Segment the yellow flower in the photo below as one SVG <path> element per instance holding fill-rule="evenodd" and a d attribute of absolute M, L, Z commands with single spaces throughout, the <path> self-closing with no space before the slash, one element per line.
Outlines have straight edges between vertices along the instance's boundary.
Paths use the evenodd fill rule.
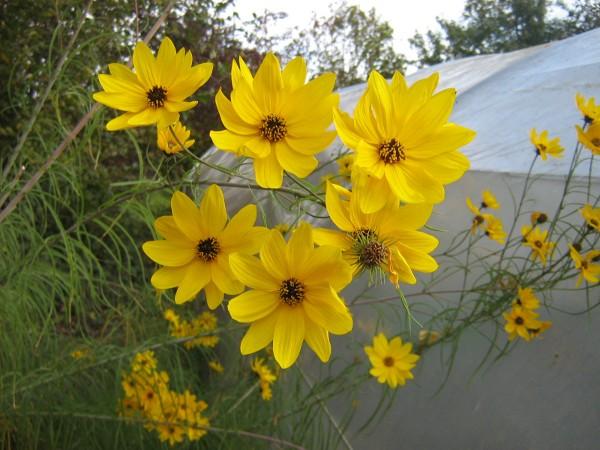
<path fill-rule="evenodd" d="M 557 137 L 551 140 L 548 139 L 548 131 L 546 130 L 542 131 L 538 137 L 535 127 L 530 132 L 530 138 L 531 142 L 535 147 L 537 154 L 541 156 L 542 160 L 546 160 L 548 155 L 552 156 L 556 158 L 562 158 L 564 149 L 560 144 L 560 138 Z"/>
<path fill-rule="evenodd" d="M 132 370 L 135 372 L 145 372 L 149 374 L 155 370 L 157 366 L 157 361 L 155 355 L 153 351 L 150 350 L 145 352 L 136 354 L 132 363 Z"/>
<path fill-rule="evenodd" d="M 578 138 L 579 142 L 591 151 L 593 155 L 600 155 L 600 122 L 597 121 L 590 125 L 588 129 L 584 131 L 580 126 L 576 126 Z"/>
<path fill-rule="evenodd" d="M 535 328 L 528 328 L 528 332 L 531 338 L 535 338 L 537 337 L 548 329 L 552 326 L 552 322 L 550 321 L 539 321 L 539 327 Z"/>
<path fill-rule="evenodd" d="M 300 57 L 293 58 L 282 71 L 278 59 L 271 53 L 267 53 L 254 78 L 241 57 L 238 65 L 234 60 L 231 73 L 232 83 L 231 102 L 220 90 L 216 96 L 216 105 L 226 130 L 220 131 L 211 131 L 210 136 L 216 148 L 252 158 L 257 183 L 264 188 L 279 188 L 282 184 L 284 170 L 302 178 L 308 176 L 316 167 L 318 162 L 314 155 L 328 147 L 335 137 L 335 131 L 327 131 L 332 121 L 332 107 L 338 104 L 339 96 L 332 92 L 336 76 L 332 73 L 325 73 L 305 84 L 307 71 L 305 60 Z"/>
<path fill-rule="evenodd" d="M 71 352 L 70 355 L 72 358 L 78 360 L 86 357 L 90 355 L 90 351 L 91 350 L 83 348 L 85 349 L 78 349 Z"/>
<path fill-rule="evenodd" d="M 581 210 L 581 214 L 586 221 L 588 226 L 590 228 L 600 232 L 600 208 L 593 208 L 591 204 L 586 204 Z"/>
<path fill-rule="evenodd" d="M 214 309 L 222 302 L 224 293 L 233 295 L 238 294 L 243 290 L 243 285 L 234 278 L 229 266 L 229 255 L 235 252 L 252 255 L 258 251 L 267 232 L 266 228 L 254 226 L 256 218 L 256 205 L 247 205 L 227 222 L 227 213 L 222 190 L 216 185 L 211 185 L 205 192 L 199 207 L 183 192 L 174 192 L 171 201 L 173 216 L 164 216 L 157 219 L 154 224 L 157 232 L 166 239 L 147 242 L 143 245 L 144 252 L 155 262 L 164 266 L 156 271 L 150 281 L 155 288 L 164 289 L 178 287 L 174 301 L 179 304 L 192 300 L 204 288 L 209 308 Z"/>
<path fill-rule="evenodd" d="M 351 268 L 343 259 L 339 250 L 332 247 L 314 248 L 312 228 L 305 222 L 296 229 L 287 243 L 278 231 L 272 231 L 260 251 L 260 259 L 238 253 L 230 256 L 231 269 L 238 279 L 251 289 L 229 301 L 228 308 L 233 319 L 239 322 L 251 324 L 241 342 L 241 354 L 253 353 L 265 347 L 272 341 L 274 356 L 282 368 L 290 367 L 298 357 L 304 340 L 323 362 L 328 361 L 332 352 L 328 333 L 341 335 L 352 331 L 353 321 L 350 312 L 337 293 L 352 280 Z"/>
<path fill-rule="evenodd" d="M 261 395 L 264 400 L 269 400 L 272 398 L 272 394 L 271 385 L 276 381 L 277 377 L 265 363 L 263 358 L 256 358 L 251 362 L 251 367 L 252 371 L 258 375 L 261 389 Z"/>
<path fill-rule="evenodd" d="M 511 311 L 503 314 L 506 321 L 504 329 L 508 335 L 509 340 L 513 340 L 517 335 L 526 341 L 530 341 L 533 337 L 529 330 L 536 330 L 542 328 L 542 324 L 538 319 L 537 321 L 538 314 L 518 306 L 514 306 Z"/>
<path fill-rule="evenodd" d="M 474 215 L 471 226 L 470 230 L 471 234 L 475 234 L 478 229 L 484 227 L 486 218 L 491 215 L 482 213 L 479 208 L 474 205 L 471 199 L 467 196 L 466 203 L 468 208 Z"/>
<path fill-rule="evenodd" d="M 493 193 L 489 190 L 485 190 L 482 194 L 482 199 L 481 208 L 483 209 L 485 208 L 498 209 L 500 208 L 500 204 L 497 200 Z"/>
<path fill-rule="evenodd" d="M 222 373 L 224 372 L 224 368 L 222 364 L 217 360 L 213 360 L 208 363 L 209 368 L 218 373 Z"/>
<path fill-rule="evenodd" d="M 584 118 L 585 123 L 590 124 L 599 120 L 600 118 L 600 105 L 596 105 L 594 97 L 589 98 L 586 100 L 582 94 L 578 93 L 576 95 L 576 100 L 577 106 Z"/>
<path fill-rule="evenodd" d="M 171 309 L 169 308 L 170 309 L 166 309 L 163 315 L 165 319 L 173 324 L 178 324 L 180 319 L 178 315 Z"/>
<path fill-rule="evenodd" d="M 535 295 L 531 288 L 522 288 L 518 287 L 518 297 L 513 301 L 513 306 L 519 306 L 526 310 L 533 311 L 540 307 L 540 302 Z"/>
<path fill-rule="evenodd" d="M 162 150 L 168 154 L 172 154 L 180 152 L 184 150 L 180 144 L 183 144 L 184 148 L 187 149 L 196 141 L 190 138 L 190 131 L 178 121 L 169 127 L 157 128 L 157 146 Z M 174 132 L 177 138 L 176 140 L 173 136 Z"/>
<path fill-rule="evenodd" d="M 348 154 L 341 157 L 336 161 L 338 165 L 338 171 L 339 175 L 343 177 L 345 180 L 350 181 L 351 179 L 351 175 L 355 158 L 355 154 Z"/>
<path fill-rule="evenodd" d="M 388 341 L 383 333 L 380 333 L 373 338 L 373 346 L 364 346 L 365 352 L 368 356 L 372 366 L 369 373 L 376 378 L 379 383 L 386 383 L 392 388 L 405 385 L 407 379 L 414 379 L 411 371 L 415 366 L 420 357 L 412 352 L 412 345 L 410 342 L 403 345 L 401 337 L 396 337 Z"/>
<path fill-rule="evenodd" d="M 161 129 L 179 120 L 179 113 L 195 107 L 198 101 L 184 101 L 208 80 L 212 71 L 212 62 L 192 66 L 192 53 L 182 49 L 177 52 L 170 38 L 165 38 L 161 44 L 156 59 L 145 43 L 138 42 L 133 53 L 134 73 L 126 65 L 114 63 L 109 65 L 110 74 L 99 74 L 99 80 L 104 90 L 93 95 L 94 100 L 105 105 L 126 112 L 107 123 L 106 128 L 111 131 L 127 128 L 157 124 Z"/>
<path fill-rule="evenodd" d="M 542 224 L 546 222 L 548 220 L 548 216 L 544 213 L 539 211 L 534 211 L 531 215 L 530 221 L 531 220 L 532 225 Z"/>
<path fill-rule="evenodd" d="M 505 242 L 506 238 L 506 233 L 503 228 L 501 220 L 494 216 L 489 214 L 485 214 L 485 229 L 484 234 L 491 239 L 501 244 Z"/>
<path fill-rule="evenodd" d="M 456 93 L 455 89 L 447 89 L 433 95 L 438 82 L 438 73 L 434 74 L 407 87 L 404 77 L 399 72 L 395 72 L 390 85 L 377 71 L 371 71 L 368 82 L 368 87 L 355 108 L 353 117 L 334 108 L 334 122 L 342 142 L 356 153 L 353 182 L 355 192 L 360 192 L 360 208 L 366 212 L 374 212 L 382 208 L 390 197 L 406 203 L 438 203 L 444 199 L 444 185 L 458 180 L 469 167 L 469 160 L 457 150 L 471 141 L 476 132 L 461 126 L 447 122 L 454 104 Z"/>
<path fill-rule="evenodd" d="M 183 442 L 185 431 L 184 427 L 178 424 L 174 423 L 159 423 L 156 427 L 158 434 L 159 440 L 162 442 L 168 442 L 171 447 L 177 443 Z"/>
<path fill-rule="evenodd" d="M 439 264 L 428 254 L 438 246 L 438 240 L 434 237 L 417 230 L 425 225 L 431 214 L 432 205 L 423 204 L 399 206 L 395 204 L 389 204 L 377 212 L 368 214 L 361 210 L 355 194 L 340 186 L 329 182 L 326 193 L 326 206 L 332 221 L 341 231 L 326 229 L 314 229 L 315 242 L 320 245 L 329 245 L 341 249 L 344 257 L 353 268 L 355 276 L 365 270 L 371 273 L 387 273 L 392 283 L 396 284 L 400 281 L 411 284 L 417 283 L 412 270 L 429 273 L 437 270 Z"/>
<path fill-rule="evenodd" d="M 533 228 L 527 225 L 523 225 L 521 229 L 521 233 L 523 236 L 523 245 L 531 248 L 531 256 L 533 260 L 540 258 L 542 265 L 545 265 L 547 259 L 551 254 L 556 244 L 557 243 L 547 241 L 548 230 L 543 231 L 536 227 Z"/>
<path fill-rule="evenodd" d="M 595 263 L 600 261 L 600 250 L 594 250 L 590 251 L 584 255 L 580 254 L 574 246 L 569 244 L 570 251 L 570 255 L 575 265 L 576 269 L 581 270 L 575 287 L 579 287 L 584 278 L 589 283 L 598 283 L 600 280 L 600 263 Z"/>

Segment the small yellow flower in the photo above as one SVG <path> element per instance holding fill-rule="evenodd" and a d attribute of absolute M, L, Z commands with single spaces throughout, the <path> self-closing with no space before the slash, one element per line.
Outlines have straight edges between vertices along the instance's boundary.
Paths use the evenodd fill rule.
<path fill-rule="evenodd" d="M 530 217 L 531 223 L 533 226 L 547 222 L 548 218 L 548 216 L 543 212 L 538 211 L 534 211 L 531 215 Z"/>
<path fill-rule="evenodd" d="M 547 230 L 543 231 L 536 227 L 532 227 L 524 224 L 521 229 L 521 233 L 523 236 L 523 245 L 531 248 L 532 253 L 531 254 L 532 259 L 536 260 L 538 257 L 541 261 L 542 265 L 546 264 L 547 259 L 551 255 L 556 243 L 547 241 L 548 232 Z"/>
<path fill-rule="evenodd" d="M 154 273 L 151 279 L 152 286 L 161 289 L 178 288 L 175 295 L 175 302 L 179 304 L 192 300 L 200 291 L 204 290 L 209 308 L 214 309 L 221 304 L 224 294 L 237 295 L 243 290 L 243 285 L 233 276 L 229 264 L 229 255 L 236 252 L 248 255 L 257 253 L 267 232 L 266 228 L 254 226 L 257 213 L 255 205 L 247 205 L 228 221 L 223 191 L 216 185 L 211 185 L 205 192 L 199 207 L 183 192 L 175 192 L 171 200 L 172 216 L 164 216 L 157 219 L 154 225 L 157 232 L 166 239 L 143 243 L 142 247 L 147 256 L 157 263 L 163 266 Z"/>
<path fill-rule="evenodd" d="M 198 101 L 185 101 L 209 79 L 213 66 L 211 62 L 192 66 L 192 54 L 182 48 L 177 52 L 170 38 L 165 38 L 161 44 L 156 59 L 145 43 L 138 42 L 133 53 L 133 65 L 135 72 L 122 64 L 109 64 L 110 75 L 100 73 L 99 78 L 103 91 L 93 94 L 94 100 L 105 105 L 126 112 L 107 123 L 106 128 L 111 131 L 127 128 L 157 124 L 161 129 L 179 120 L 179 113 L 195 107 Z"/>
<path fill-rule="evenodd" d="M 533 338 L 537 338 L 538 337 L 553 325 L 551 321 L 539 321 L 540 324 L 538 328 L 528 328 L 529 335 Z"/>
<path fill-rule="evenodd" d="M 172 154 L 180 152 L 191 147 L 196 140 L 190 139 L 190 131 L 178 121 L 169 127 L 157 128 L 157 146 L 167 154 Z M 176 138 L 172 135 L 175 134 Z M 180 145 L 181 143 L 184 148 Z"/>
<path fill-rule="evenodd" d="M 132 370 L 135 372 L 145 372 L 149 374 L 155 370 L 157 366 L 157 361 L 154 352 L 150 350 L 142 353 L 136 354 L 132 363 Z"/>
<path fill-rule="evenodd" d="M 505 242 L 506 238 L 506 233 L 503 228 L 501 220 L 490 214 L 484 215 L 485 219 L 485 229 L 484 233 L 491 239 L 501 244 Z"/>
<path fill-rule="evenodd" d="M 159 440 L 162 442 L 168 442 L 169 445 L 172 446 L 178 443 L 183 442 L 185 431 L 184 427 L 178 424 L 174 423 L 159 423 L 156 427 L 158 434 Z"/>
<path fill-rule="evenodd" d="M 338 294 L 352 279 L 352 270 L 344 260 L 339 249 L 327 246 L 314 248 L 313 233 L 310 224 L 302 223 L 294 232 L 287 243 L 278 231 L 272 230 L 260 251 L 260 259 L 239 253 L 230 256 L 231 269 L 238 279 L 251 289 L 229 301 L 228 309 L 233 319 L 239 322 L 251 324 L 241 342 L 241 354 L 254 353 L 273 342 L 274 357 L 282 368 L 288 368 L 297 360 L 304 340 L 323 362 L 329 361 L 331 353 L 329 334 L 346 334 L 352 330 L 353 322 L 350 312 Z"/>
<path fill-rule="evenodd" d="M 305 59 L 299 57 L 293 58 L 282 71 L 276 55 L 268 52 L 254 77 L 242 59 L 233 62 L 231 75 L 233 89 L 228 100 L 221 90 L 216 95 L 216 103 L 225 131 L 211 131 L 210 136 L 215 146 L 219 149 L 252 158 L 257 183 L 264 188 L 281 188 L 285 171 L 304 179 L 317 167 L 316 154 L 326 149 L 335 138 L 335 132 L 328 129 L 332 121 L 332 109 L 339 101 L 339 95 L 333 93 L 335 78 L 334 73 L 325 73 L 305 83 L 307 72 Z"/>
<path fill-rule="evenodd" d="M 578 138 L 579 142 L 591 151 L 593 155 L 600 155 L 600 121 L 596 121 L 589 126 L 587 130 L 584 131 L 580 126 L 576 126 Z"/>
<path fill-rule="evenodd" d="M 593 284 L 600 282 L 600 250 L 593 250 L 588 252 L 584 255 L 580 254 L 574 246 L 569 244 L 570 251 L 570 255 L 575 265 L 576 269 L 581 270 L 575 287 L 579 287 L 584 278 L 588 283 Z"/>
<path fill-rule="evenodd" d="M 531 143 L 535 146 L 536 152 L 543 159 L 541 160 L 546 160 L 548 155 L 556 158 L 560 158 L 563 156 L 564 148 L 560 144 L 560 138 L 556 137 L 549 141 L 547 130 L 542 131 L 539 137 L 535 128 L 533 128 L 530 133 L 530 137 Z"/>
<path fill-rule="evenodd" d="M 70 355 L 72 358 L 77 360 L 82 359 L 88 357 L 90 353 L 90 349 L 78 349 L 71 352 Z"/>
<path fill-rule="evenodd" d="M 466 202 L 468 208 L 474 215 L 471 224 L 471 229 L 470 227 L 471 234 L 475 234 L 479 228 L 484 228 L 486 219 L 491 215 L 489 214 L 485 214 L 480 211 L 480 208 L 476 207 L 472 201 L 468 196 Z"/>
<path fill-rule="evenodd" d="M 351 181 L 351 175 L 355 158 L 355 154 L 348 154 L 341 157 L 336 161 L 338 165 L 338 171 L 339 175 L 343 177 L 347 181 Z"/>
<path fill-rule="evenodd" d="M 526 310 L 533 311 L 540 307 L 540 302 L 535 295 L 531 288 L 522 288 L 518 287 L 518 297 L 513 301 L 513 306 L 517 306 L 521 307 Z"/>
<path fill-rule="evenodd" d="M 519 306 L 514 306 L 511 311 L 503 314 L 506 321 L 504 329 L 508 335 L 509 340 L 513 340 L 517 336 L 529 342 L 533 337 L 529 330 L 536 330 L 542 327 L 541 321 L 537 320 L 538 314 L 529 310 L 523 308 Z"/>
<path fill-rule="evenodd" d="M 170 309 L 166 309 L 163 315 L 165 319 L 173 324 L 178 324 L 180 319 L 180 318 L 173 310 L 169 308 Z"/>
<path fill-rule="evenodd" d="M 272 394 L 271 385 L 276 381 L 277 377 L 265 363 L 263 358 L 255 358 L 251 364 L 252 371 L 258 375 L 261 389 L 261 395 L 263 399 L 268 401 L 272 398 Z"/>
<path fill-rule="evenodd" d="M 394 337 L 389 342 L 383 333 L 380 333 L 373 338 L 373 346 L 365 346 L 364 351 L 368 356 L 372 366 L 369 373 L 376 378 L 379 383 L 386 383 L 392 388 L 405 385 L 406 380 L 415 378 L 411 372 L 415 366 L 420 357 L 412 352 L 412 343 L 403 344 L 401 337 Z"/>
<path fill-rule="evenodd" d="M 224 368 L 222 364 L 217 360 L 213 360 L 208 363 L 209 368 L 218 373 L 222 373 L 224 372 Z"/>
<path fill-rule="evenodd" d="M 600 208 L 593 208 L 591 204 L 586 204 L 581 210 L 581 214 L 586 221 L 588 226 L 592 229 L 594 229 L 600 233 Z"/>
<path fill-rule="evenodd" d="M 500 208 L 500 204 L 497 200 L 493 193 L 489 190 L 485 190 L 482 194 L 482 199 L 481 208 L 483 209 L 487 208 L 494 209 L 498 209 Z"/>
<path fill-rule="evenodd" d="M 599 120 L 600 120 L 600 105 L 596 105 L 594 97 L 591 97 L 586 100 L 582 94 L 578 93 L 576 95 L 576 100 L 577 106 L 584 118 L 585 123 L 590 124 Z"/>
<path fill-rule="evenodd" d="M 408 203 L 440 203 L 445 197 L 444 185 L 458 180 L 469 167 L 469 160 L 457 150 L 471 141 L 476 133 L 467 128 L 448 122 L 456 97 L 455 89 L 445 89 L 433 95 L 440 76 L 436 73 L 408 87 L 404 78 L 399 72 L 395 72 L 390 85 L 378 71 L 372 71 L 369 77 L 367 89 L 354 109 L 354 118 L 334 108 L 334 122 L 340 138 L 345 145 L 355 151 L 356 157 L 353 167 L 353 190 L 360 193 L 360 208 L 367 213 L 377 212 L 391 199 Z"/>

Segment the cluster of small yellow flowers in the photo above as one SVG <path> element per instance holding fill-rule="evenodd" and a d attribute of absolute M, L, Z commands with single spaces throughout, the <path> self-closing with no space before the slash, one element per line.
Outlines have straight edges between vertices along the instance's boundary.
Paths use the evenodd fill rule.
<path fill-rule="evenodd" d="M 272 391 L 271 386 L 277 379 L 276 375 L 265 363 L 263 358 L 254 358 L 251 364 L 251 368 L 254 373 L 256 373 L 259 378 L 262 399 L 267 401 L 272 398 Z"/>
<path fill-rule="evenodd" d="M 531 252 L 530 256 L 533 260 L 540 259 L 542 265 L 545 265 L 547 261 L 551 256 L 556 244 L 555 242 L 551 242 L 547 240 L 548 236 L 548 230 L 542 230 L 536 226 L 524 225 L 521 227 L 522 241 L 523 245 L 530 248 Z"/>
<path fill-rule="evenodd" d="M 220 374 L 224 372 L 224 368 L 222 364 L 217 360 L 213 360 L 208 363 L 209 368 L 214 371 Z"/>
<path fill-rule="evenodd" d="M 578 244 L 569 245 L 570 252 L 570 256 L 572 259 L 576 269 L 580 271 L 576 284 L 579 288 L 584 278 L 589 284 L 594 284 L 600 282 L 600 250 L 592 250 L 584 254 L 580 254 L 581 246 Z"/>
<path fill-rule="evenodd" d="M 481 212 L 485 209 L 494 209 L 496 210 L 500 208 L 500 204 L 491 191 L 485 190 L 482 194 L 482 200 L 479 207 L 475 206 L 471 199 L 467 196 L 466 203 L 469 209 L 474 215 L 471 226 L 471 233 L 475 234 L 479 228 L 484 229 L 484 234 L 493 240 L 499 243 L 504 243 L 506 236 L 501 220 L 492 214 Z"/>
<path fill-rule="evenodd" d="M 406 380 L 415 378 L 410 371 L 415 367 L 420 356 L 412 353 L 412 343 L 407 343 L 403 344 L 401 337 L 394 337 L 389 342 L 383 333 L 380 333 L 373 338 L 373 346 L 365 346 L 364 350 L 370 360 L 372 367 L 369 372 L 380 383 L 387 383 L 391 388 L 395 388 L 406 385 Z"/>
<path fill-rule="evenodd" d="M 152 351 L 146 351 L 135 355 L 131 365 L 131 371 L 122 375 L 122 385 L 124 392 L 124 397 L 121 403 L 120 414 L 126 417 L 138 418 L 143 419 L 145 428 L 149 431 L 156 431 L 161 442 L 168 442 L 171 446 L 181 442 L 186 438 L 191 442 L 199 439 L 206 434 L 209 420 L 201 414 L 207 407 L 206 403 L 187 390 L 183 394 L 169 389 L 169 375 L 164 371 L 159 371 L 157 361 Z"/>
<path fill-rule="evenodd" d="M 355 154 L 347 154 L 337 159 L 338 169 L 338 174 L 345 180 L 349 182 L 351 181 L 351 175 L 355 158 Z"/>
<path fill-rule="evenodd" d="M 504 328 L 510 341 L 516 337 L 520 337 L 527 342 L 537 337 L 546 330 L 553 324 L 549 321 L 542 321 L 538 320 L 539 314 L 535 312 L 539 307 L 540 303 L 531 288 L 519 288 L 517 298 L 513 301 L 511 310 L 503 314 L 506 323 Z"/>
<path fill-rule="evenodd" d="M 208 347 L 215 347 L 219 341 L 219 337 L 215 335 L 209 335 L 197 336 L 203 334 L 213 331 L 217 328 L 217 317 L 211 312 L 207 311 L 203 312 L 191 321 L 181 319 L 172 309 L 167 309 L 164 314 L 164 318 L 170 323 L 169 328 L 171 336 L 179 338 L 190 338 L 196 336 L 196 338 L 185 341 L 184 346 L 188 349 L 194 348 L 199 346 Z"/>
<path fill-rule="evenodd" d="M 595 100 L 593 97 L 586 100 L 581 94 L 577 94 L 576 99 L 578 108 L 580 109 L 584 119 L 584 127 L 576 126 L 577 133 L 579 142 L 585 147 L 591 151 L 593 155 L 600 155 L 600 105 L 596 105 Z"/>
<path fill-rule="evenodd" d="M 536 129 L 535 128 L 530 131 L 530 139 L 535 148 L 536 154 L 540 156 L 545 161 L 549 155 L 555 158 L 560 158 L 563 156 L 564 148 L 560 144 L 560 138 L 549 139 L 547 130 L 542 131 L 538 136 Z"/>

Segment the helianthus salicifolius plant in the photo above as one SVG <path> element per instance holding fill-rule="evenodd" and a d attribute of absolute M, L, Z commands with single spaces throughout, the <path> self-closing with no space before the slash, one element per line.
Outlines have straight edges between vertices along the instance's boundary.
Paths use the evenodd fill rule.
<path fill-rule="evenodd" d="M 231 77 L 233 87 L 229 101 L 221 90 L 216 95 L 216 103 L 225 131 L 211 131 L 210 136 L 215 146 L 219 149 L 252 158 L 257 183 L 264 188 L 278 188 L 282 186 L 284 170 L 303 179 L 309 175 L 318 165 L 315 155 L 329 146 L 335 137 L 335 132 L 328 130 L 332 122 L 332 108 L 339 102 L 339 95 L 333 93 L 335 78 L 334 73 L 325 73 L 306 83 L 307 70 L 305 60 L 300 57 L 293 58 L 282 71 L 276 55 L 268 53 L 253 77 L 243 60 L 233 61 Z"/>
<path fill-rule="evenodd" d="M 329 361 L 331 353 L 329 334 L 345 334 L 351 331 L 353 322 L 350 312 L 337 293 L 352 280 L 352 270 L 344 260 L 339 249 L 327 246 L 314 248 L 312 227 L 308 224 L 303 223 L 294 231 L 287 244 L 279 231 L 273 230 L 260 250 L 260 258 L 241 254 L 231 254 L 230 259 L 231 269 L 237 278 L 250 289 L 230 301 L 227 308 L 235 321 L 251 324 L 240 343 L 241 354 L 249 354 L 259 351 L 273 341 L 273 355 L 282 368 L 287 368 L 294 364 L 299 356 L 304 340 L 322 362 Z"/>
<path fill-rule="evenodd" d="M 254 226 L 257 212 L 255 205 L 248 205 L 243 208 L 228 221 L 227 213 L 223 193 L 219 186 L 211 185 L 205 192 L 199 207 L 186 195 L 179 191 L 174 193 L 171 200 L 172 216 L 159 217 L 154 224 L 156 232 L 165 239 L 145 242 L 142 249 L 152 260 L 163 266 L 154 273 L 151 279 L 152 285 L 158 289 L 168 289 L 177 287 L 175 302 L 179 304 L 192 300 L 203 288 L 209 308 L 214 309 L 222 302 L 224 293 L 232 295 L 238 294 L 243 290 L 243 286 L 234 276 L 230 269 L 229 255 L 235 252 L 247 255 L 254 254 L 258 251 L 264 238 L 268 233 L 267 228 Z"/>
<path fill-rule="evenodd" d="M 412 343 L 403 343 L 401 337 L 395 337 L 388 341 L 383 332 L 373 337 L 373 345 L 363 347 L 372 365 L 369 373 L 376 378 L 379 383 L 386 383 L 392 388 L 405 385 L 407 380 L 415 378 L 411 371 L 415 366 L 420 357 L 412 352 Z"/>
<path fill-rule="evenodd" d="M 138 42 L 133 53 L 133 71 L 125 65 L 117 63 L 109 64 L 110 74 L 99 74 L 99 80 L 103 90 L 92 95 L 95 101 L 125 113 L 108 122 L 106 128 L 111 131 L 140 126 L 156 125 L 160 128 L 168 127 L 179 119 L 179 113 L 195 107 L 198 101 L 185 101 L 191 96 L 210 78 L 213 66 L 211 62 L 193 65 L 191 52 L 181 48 L 178 52 L 169 37 L 165 37 L 161 44 L 156 58 L 144 42 Z"/>
<path fill-rule="evenodd" d="M 419 204 L 399 206 L 391 202 L 375 213 L 365 213 L 361 210 L 355 194 L 338 185 L 328 182 L 326 193 L 326 206 L 331 219 L 340 231 L 320 228 L 314 230 L 315 241 L 320 245 L 327 245 L 339 248 L 343 253 L 344 257 L 353 268 L 355 277 L 365 270 L 376 277 L 386 274 L 395 286 L 400 282 L 411 284 L 417 283 L 413 271 L 432 273 L 439 266 L 429 254 L 438 246 L 438 240 L 434 237 L 418 230 L 424 226 L 432 213 L 432 204 Z"/>
<path fill-rule="evenodd" d="M 361 209 L 366 212 L 374 212 L 382 208 L 390 197 L 406 203 L 438 203 L 444 199 L 444 185 L 458 180 L 469 167 L 469 160 L 457 150 L 471 141 L 476 132 L 462 126 L 448 122 L 456 97 L 455 89 L 446 89 L 434 94 L 438 81 L 437 73 L 408 87 L 404 78 L 398 71 L 394 74 L 390 84 L 376 71 L 372 71 L 368 80 L 368 87 L 355 108 L 353 117 L 334 108 L 334 120 L 337 131 L 343 143 L 356 152 L 352 182 L 355 191 L 359 193 Z"/>
<path fill-rule="evenodd" d="M 560 144 L 560 137 L 549 139 L 547 130 L 542 131 L 538 136 L 536 129 L 534 127 L 530 132 L 530 142 L 534 145 L 536 154 L 540 156 L 545 161 L 549 155 L 556 158 L 562 158 L 564 149 Z"/>

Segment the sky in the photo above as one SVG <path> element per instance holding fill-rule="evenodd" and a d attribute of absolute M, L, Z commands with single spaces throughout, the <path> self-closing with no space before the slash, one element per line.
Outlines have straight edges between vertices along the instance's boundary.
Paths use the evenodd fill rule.
<path fill-rule="evenodd" d="M 410 58 L 417 56 L 409 45 L 408 38 L 412 37 L 415 31 L 425 32 L 430 29 L 437 29 L 436 16 L 448 19 L 458 19 L 462 12 L 465 0 L 348 0 L 347 4 L 360 6 L 365 11 L 375 8 L 379 16 L 390 24 L 394 29 L 395 50 L 404 54 Z M 262 13 L 265 9 L 275 12 L 284 12 L 288 14 L 288 18 L 281 20 L 281 31 L 297 26 L 301 28 L 308 27 L 313 10 L 318 16 L 329 15 L 331 0 L 237 0 L 234 7 L 242 20 L 251 20 L 253 12 Z"/>

